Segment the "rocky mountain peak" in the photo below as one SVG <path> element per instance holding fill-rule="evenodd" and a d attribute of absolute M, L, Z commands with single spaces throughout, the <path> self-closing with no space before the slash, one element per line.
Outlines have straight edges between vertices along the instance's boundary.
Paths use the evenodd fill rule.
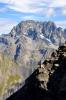
<path fill-rule="evenodd" d="M 7 66 L 9 75 L 11 75 L 12 77 L 16 77 L 12 75 L 12 71 L 16 71 L 15 72 L 16 75 L 18 71 L 18 73 L 17 77 L 19 76 L 22 82 L 33 73 L 35 68 L 37 68 L 37 65 L 40 60 L 43 62 L 44 62 L 46 58 L 47 59 L 51 57 L 52 52 L 55 52 L 55 50 L 58 50 L 59 45 L 61 45 L 65 42 L 66 38 L 64 37 L 66 37 L 65 30 L 62 29 L 57 27 L 56 26 L 53 22 L 49 21 L 50 22 L 41 22 L 30 20 L 26 21 L 23 21 L 18 24 L 18 25 L 14 27 L 8 35 L 4 35 L 0 36 L 0 53 L 4 55 L 5 56 L 6 54 L 6 57 L 11 59 L 11 62 L 12 60 L 14 64 L 11 66 L 14 66 L 12 67 Z M 51 70 L 51 68 L 49 67 L 50 69 L 47 70 L 46 77 L 48 77 L 47 80 L 45 78 L 46 83 L 45 81 L 45 87 L 47 91 L 47 86 L 46 84 L 48 80 L 49 77 L 47 73 L 49 73 L 48 70 L 52 71 Z M 5 78 L 6 81 L 5 80 L 4 84 L 8 84 L 8 79 L 7 81 L 6 77 L 8 77 L 7 75 Z M 9 60 L 5 59 L 6 65 L 8 60 L 9 63 Z M 17 63 L 17 68 L 16 70 L 14 65 L 16 65 Z M 4 91 L 3 94 L 4 94 L 6 90 L 5 91 L 6 87 L 4 87 Z M 5 68 L 4 71 L 5 72 L 7 73 Z M 3 83 L 1 82 L 0 82 L 1 85 Z M 51 66 L 52 68 L 52 64 L 50 64 Z M 43 87 L 43 83 L 41 86 Z M 16 86 L 11 85 L 14 87 Z M 9 90 L 11 87 L 10 85 Z M 5 74 L 3 77 L 4 78 Z M 0 96 L 1 98 L 1 93 Z M 40 75 L 39 77 L 41 77 Z M 12 68 L 14 69 L 11 69 Z M 2 89 L 3 91 L 3 88 Z M 13 92 L 13 89 L 12 90 Z"/>
<path fill-rule="evenodd" d="M 36 38 L 41 39 L 39 38 L 46 40 L 47 39 L 48 41 L 48 39 L 54 44 L 58 45 L 61 43 L 59 42 L 63 43 L 62 42 L 64 43 L 65 37 L 64 38 L 64 33 L 62 29 L 62 28 L 59 27 L 58 29 L 55 24 L 56 23 L 50 22 L 52 21 L 44 22 L 37 22 L 39 21 L 36 22 L 32 20 L 26 20 L 28 21 L 23 21 L 18 24 L 17 26 L 12 29 L 10 33 L 11 35 L 12 37 L 12 35 L 19 36 L 20 34 L 20 36 L 24 35 L 29 37 L 33 39 L 34 40 L 38 39 Z M 60 40 L 60 33 L 61 34 L 61 42 Z"/>

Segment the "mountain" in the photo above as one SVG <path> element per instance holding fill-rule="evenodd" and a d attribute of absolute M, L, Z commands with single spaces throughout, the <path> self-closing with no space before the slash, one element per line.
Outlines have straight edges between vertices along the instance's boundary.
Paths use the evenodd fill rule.
<path fill-rule="evenodd" d="M 65 68 L 66 64 L 66 44 L 62 45 L 64 46 L 60 46 L 56 52 L 52 52 L 51 57 L 47 59 L 41 64 L 41 63 L 42 62 L 38 63 L 37 69 L 25 80 L 25 85 L 15 93 L 8 98 L 7 100 L 66 100 L 66 66 Z"/>
<path fill-rule="evenodd" d="M 31 20 L 26 20 L 28 21 L 23 21 L 18 24 L 17 26 L 13 27 L 13 28 L 10 33 L 6 35 L 4 34 L 0 36 L 0 54 L 1 54 L 6 57 L 8 58 L 6 59 L 5 60 L 6 64 L 8 63 L 8 61 L 11 61 L 8 65 L 6 65 L 8 72 L 7 72 L 6 68 L 4 72 L 2 72 L 3 69 L 4 71 L 4 66 L 1 71 L 2 73 L 4 73 L 5 72 L 10 74 L 6 74 L 6 77 L 5 76 L 4 75 L 3 80 L 1 83 L 1 84 L 4 83 L 3 87 L 3 89 L 1 85 L 2 90 L 2 94 L 3 96 L 5 92 L 7 92 L 8 88 L 9 88 L 14 88 L 17 83 L 19 84 L 23 82 L 24 82 L 25 79 L 34 72 L 35 68 L 37 68 L 37 65 L 39 61 L 43 62 L 46 58 L 50 58 L 52 52 L 57 50 L 59 45 L 61 45 L 65 42 L 66 38 L 66 34 L 65 33 L 66 31 L 59 27 L 58 29 L 54 23 L 49 21 L 50 22 L 38 22 Z M 3 59 L 1 55 L 0 63 L 2 60 L 2 65 L 3 63 Z M 9 77 L 14 77 L 13 78 L 13 81 L 12 79 L 10 80 Z M 8 81 L 9 79 L 10 83 L 9 85 L 8 83 Z M 5 77 L 6 82 L 5 80 L 4 82 L 4 78 Z M 10 66 L 11 63 L 11 67 L 7 67 Z M 17 76 L 16 78 L 15 80 L 15 76 Z M 16 91 L 18 89 L 15 89 L 15 90 Z M 7 76 L 8 76 L 8 78 L 6 78 Z M 6 87 L 8 84 L 8 87 Z M 13 73 L 13 76 L 12 75 Z M 2 78 L 2 75 L 1 76 Z"/>
<path fill-rule="evenodd" d="M 47 51 L 48 53 L 48 49 L 52 49 L 50 51 L 53 49 L 57 49 L 59 45 L 62 45 L 64 43 L 65 39 L 65 30 L 64 30 L 61 28 L 59 27 L 58 29 L 54 23 L 49 21 L 50 22 L 37 22 L 30 20 L 26 21 L 24 21 L 20 22 L 17 26 L 14 27 L 9 34 L 4 36 L 3 34 L 0 38 L 1 50 L 2 51 L 5 53 L 5 52 L 13 58 L 11 59 L 13 59 L 18 63 L 22 63 L 21 65 L 23 64 L 25 66 L 25 64 L 28 64 L 28 67 L 30 63 L 37 63 L 34 61 L 38 61 L 36 62 L 40 61 L 40 60 Z M 31 60 L 32 62 L 29 61 Z M 37 58 L 38 56 L 38 60 Z M 33 57 L 35 58 L 32 58 Z M 23 60 L 23 63 L 22 62 Z"/>
<path fill-rule="evenodd" d="M 34 67 L 33 69 L 34 65 L 36 67 L 38 61 L 39 61 L 44 58 L 45 53 L 47 55 L 45 56 L 50 56 L 52 50 L 54 50 L 58 48 L 58 46 L 63 44 L 65 40 L 65 30 L 64 30 L 61 28 L 59 27 L 58 29 L 54 23 L 49 21 L 50 22 L 37 22 L 30 20 L 26 20 L 28 21 L 23 21 L 18 24 L 18 25 L 14 27 L 8 35 L 2 35 L 0 38 L 1 49 L 0 51 L 4 52 L 5 53 L 11 57 L 14 61 L 18 63 L 21 68 L 21 65 L 23 69 L 22 70 L 26 68 L 26 65 L 28 65 L 28 69 L 29 69 L 31 73 L 33 72 L 30 70 L 34 70 Z M 31 67 L 29 66 L 33 66 L 33 67 Z"/>
<path fill-rule="evenodd" d="M 41 22 L 29 21 L 30 20 L 26 21 L 20 23 L 15 27 L 11 30 L 10 34 L 13 35 L 13 34 L 18 36 L 23 35 L 24 35 L 31 38 L 32 40 L 43 39 L 45 43 L 46 40 L 47 44 L 49 41 L 49 43 L 58 44 L 56 45 L 63 43 L 64 39 L 64 35 L 65 29 L 63 32 L 63 29 L 59 27 L 58 29 L 55 24 L 52 22 Z"/>

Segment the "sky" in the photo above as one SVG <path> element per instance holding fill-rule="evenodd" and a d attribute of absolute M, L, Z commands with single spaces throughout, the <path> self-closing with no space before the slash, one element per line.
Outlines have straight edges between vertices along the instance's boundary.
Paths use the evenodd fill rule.
<path fill-rule="evenodd" d="M 66 28 L 66 0 L 0 0 L 0 34 L 6 34 L 10 32 L 10 31 L 13 27 L 14 26 L 15 26 L 20 22 L 24 20 L 29 20 L 44 21 L 51 21 L 55 22 L 55 23 L 59 28 L 59 26 L 63 28 Z"/>

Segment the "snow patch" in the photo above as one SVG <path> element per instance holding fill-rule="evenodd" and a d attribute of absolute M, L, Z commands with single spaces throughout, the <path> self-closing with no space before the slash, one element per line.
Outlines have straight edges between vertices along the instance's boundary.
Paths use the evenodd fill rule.
<path fill-rule="evenodd" d="M 52 44 L 51 40 L 43 36 L 45 35 L 41 34 L 40 33 L 40 38 L 43 39 L 44 39 L 50 43 Z"/>
<path fill-rule="evenodd" d="M 40 34 L 40 38 L 43 39 L 45 38 L 43 34 Z"/>

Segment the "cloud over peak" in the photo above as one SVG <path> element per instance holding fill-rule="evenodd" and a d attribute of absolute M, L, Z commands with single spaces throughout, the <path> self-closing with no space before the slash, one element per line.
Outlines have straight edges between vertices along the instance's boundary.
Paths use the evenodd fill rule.
<path fill-rule="evenodd" d="M 47 11 L 48 16 L 51 16 L 55 14 L 55 12 L 54 14 L 55 8 L 60 8 L 58 7 L 64 8 L 66 5 L 66 0 L 0 0 L 0 3 L 6 3 L 7 4 L 6 7 L 15 11 L 25 13 L 34 13 L 32 14 L 37 13 L 41 12 L 41 14 L 43 10 L 43 14 L 45 11 L 45 15 Z M 49 8 L 49 9 L 48 10 L 48 8 Z"/>
<path fill-rule="evenodd" d="M 0 34 L 5 34 L 10 32 L 10 31 L 13 27 L 14 26 L 17 24 L 16 22 L 10 19 L 6 18 L 0 18 Z"/>
<path fill-rule="evenodd" d="M 39 20 L 44 20 L 42 21 L 46 20 L 50 20 L 52 21 L 59 22 L 56 24 L 66 26 L 66 0 L 0 0 L 0 4 L 2 5 L 6 5 L 2 7 L 0 7 L 0 14 L 1 12 L 0 17 L 1 19 L 3 15 L 4 18 L 5 16 L 10 18 L 8 19 L 15 19 L 13 20 L 19 19 L 20 22 L 22 20 L 20 19 L 25 20 L 26 18 L 26 20 L 30 19 Z M 1 20 L 0 21 L 2 24 Z M 10 20 L 9 22 L 11 23 Z M 16 22 L 15 20 L 14 22 Z M 13 21 L 12 22 L 13 24 Z M 11 25 L 12 27 L 12 24 Z"/>

